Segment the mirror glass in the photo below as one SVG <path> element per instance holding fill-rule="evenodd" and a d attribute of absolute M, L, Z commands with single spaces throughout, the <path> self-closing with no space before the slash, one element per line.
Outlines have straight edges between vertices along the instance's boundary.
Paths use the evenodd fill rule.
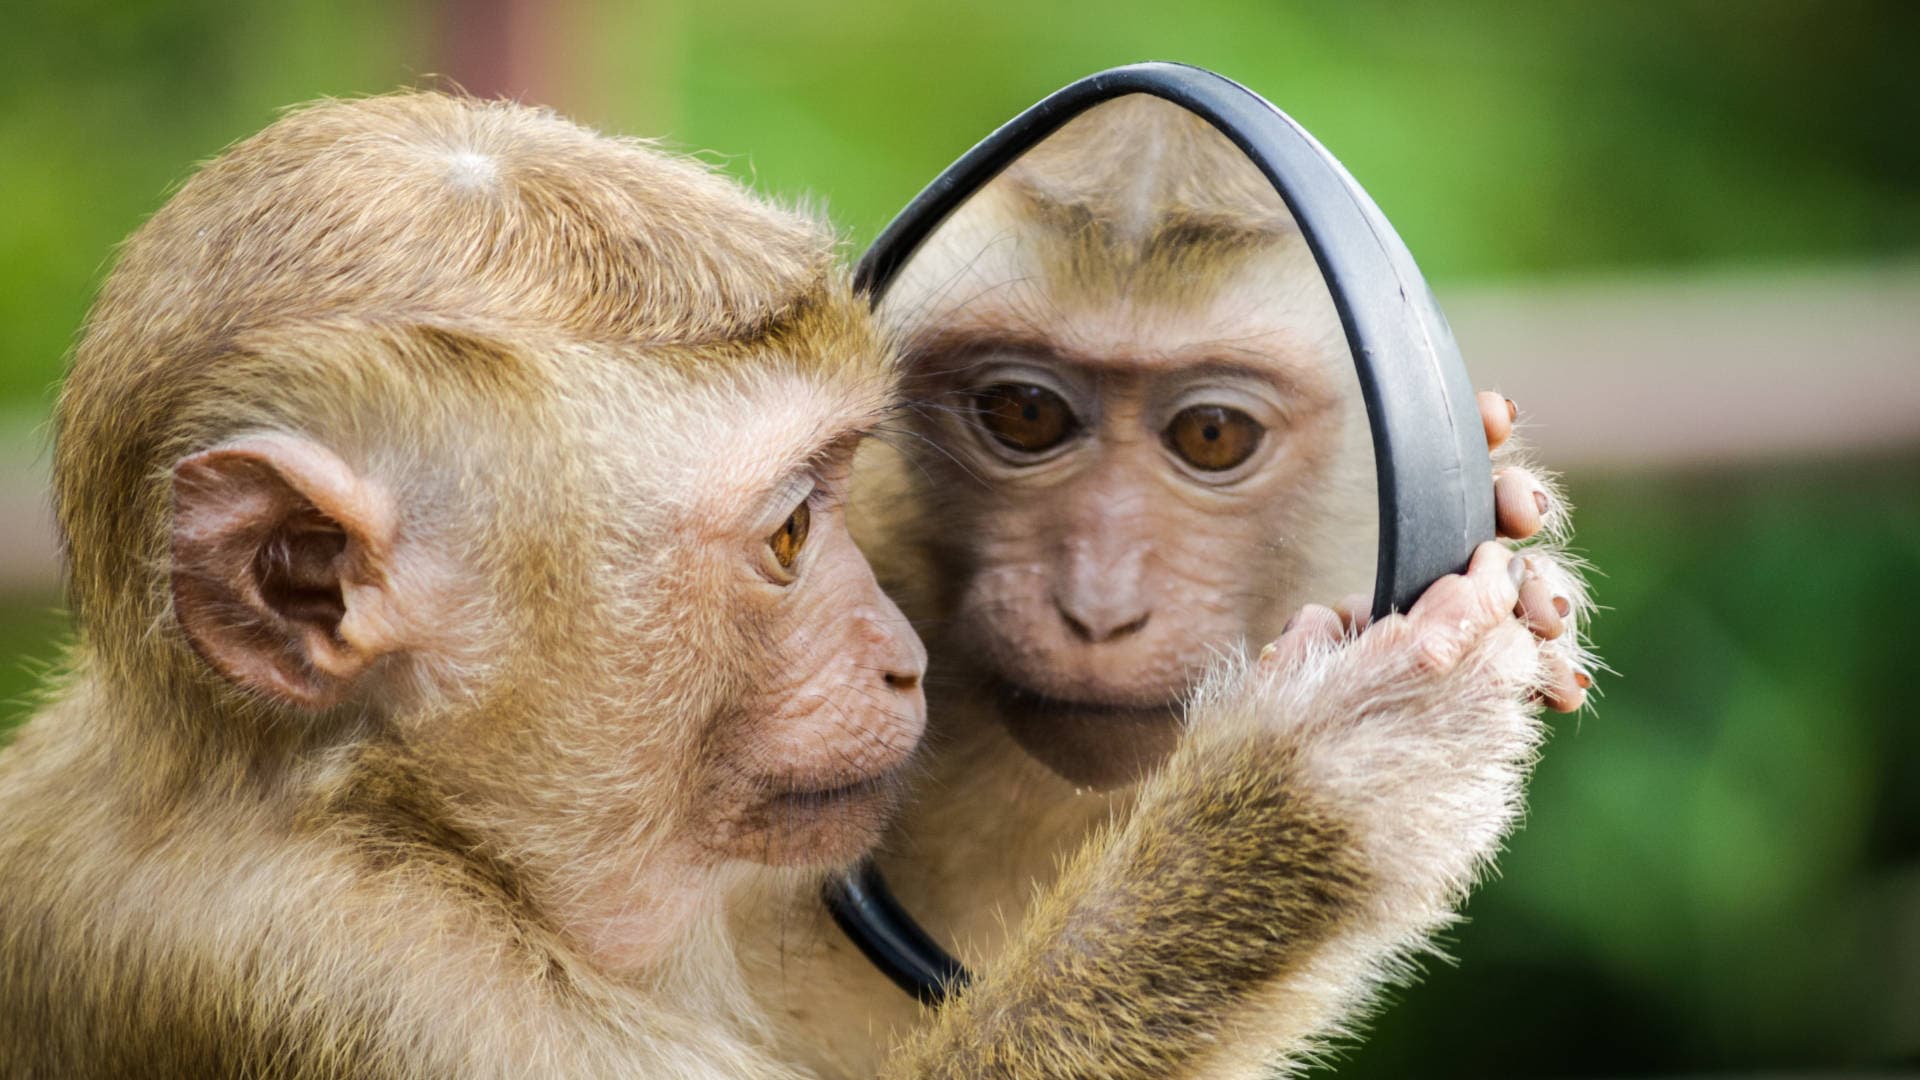
<path fill-rule="evenodd" d="M 1293 215 L 1258 167 L 1205 119 L 1158 97 L 1134 93 L 1093 106 L 1026 151 L 941 223 L 898 270 L 877 307 L 904 354 L 906 408 L 895 435 L 861 466 L 893 475 L 868 513 L 915 514 L 913 551 L 869 551 L 926 638 L 933 660 L 927 688 L 940 765 L 918 813 L 938 814 L 958 796 L 1031 801 L 1034 822 L 1107 817 L 1100 793 L 1120 792 L 1173 747 L 1189 685 L 1221 653 L 1261 647 L 1304 602 L 1370 604 L 1377 564 L 1378 507 L 1372 442 L 1356 370 L 1333 300 Z M 918 913 L 938 900 L 917 895 L 910 852 L 880 862 L 908 906 Z M 942 860 L 995 843 L 993 836 L 954 836 Z M 977 791 L 974 776 L 1018 776 L 1017 790 Z M 1032 767 L 994 766 L 970 777 L 968 762 L 1025 756 Z M 1025 868 L 1002 868 L 1021 892 L 1032 882 Z M 922 847 L 938 824 L 909 825 Z M 1063 824 L 1061 853 L 1082 835 Z M 965 820 L 1022 820 L 1006 810 Z"/>

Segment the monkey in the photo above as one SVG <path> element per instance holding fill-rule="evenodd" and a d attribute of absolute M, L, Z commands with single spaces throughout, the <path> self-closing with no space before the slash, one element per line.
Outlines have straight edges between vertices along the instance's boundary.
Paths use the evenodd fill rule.
<path fill-rule="evenodd" d="M 853 448 L 892 400 L 888 353 L 816 220 L 765 203 L 701 165 L 518 106 L 418 92 L 297 110 L 200 170 L 126 244 L 91 313 L 56 406 L 55 497 L 79 642 L 58 685 L 0 759 L 0 1071 L 6 1076 L 796 1076 L 762 1048 L 718 914 L 745 883 L 843 863 L 865 851 L 890 813 L 924 725 L 923 648 L 852 543 L 841 511 Z"/>
<path fill-rule="evenodd" d="M 1349 649 L 1391 651 L 1365 634 L 1377 538 L 1370 431 L 1339 317 L 1296 221 L 1259 169 L 1206 121 L 1160 99 L 1135 94 L 1088 110 L 1028 151 L 942 223 L 906 264 L 881 301 L 882 316 L 901 337 L 912 420 L 910 438 L 867 445 L 856 468 L 855 531 L 885 584 L 920 630 L 934 659 L 925 776 L 878 860 L 905 906 L 984 980 L 931 1019 L 813 910 L 762 905 L 741 915 L 762 925 L 742 940 L 779 943 L 754 979 L 793 1054 L 827 1076 L 869 1076 L 895 1042 L 922 1040 L 1026 972 L 1037 927 L 1062 918 L 1052 890 L 1083 882 L 1117 836 L 1152 835 L 1138 808 L 1191 784 L 1200 742 L 1220 757 L 1214 776 L 1244 774 L 1271 751 L 1263 742 L 1224 739 L 1247 716 L 1333 709 L 1296 685 L 1282 701 L 1234 672 L 1289 619 L 1358 636 Z M 1381 984 L 1408 978 L 1410 960 L 1462 895 L 1459 877 L 1335 941 L 1307 934 L 1255 991 L 1218 991 L 1185 1006 L 1214 1016 L 1202 1049 L 1139 1075 L 1239 1076 L 1297 1067 L 1331 1039 L 1353 1033 Z M 1567 543 L 1568 503 L 1509 437 L 1518 411 L 1504 397 L 1483 392 L 1478 402 L 1491 448 L 1499 535 L 1529 544 L 1512 618 L 1539 641 L 1538 702 L 1563 712 L 1581 708 L 1596 662 L 1582 641 L 1591 606 Z M 1189 893 L 1222 897 L 1315 882 L 1361 858 L 1386 875 L 1489 857 L 1484 832 L 1460 832 L 1455 853 L 1396 850 L 1381 831 L 1207 867 L 1197 862 L 1133 897 L 1143 911 L 1173 908 Z M 1363 768 L 1411 820 L 1447 790 L 1433 770 L 1390 767 L 1449 718 L 1478 707 L 1490 729 L 1512 734 L 1522 721 L 1403 658 L 1381 657 L 1375 691 L 1398 702 L 1406 745 Z M 1090 1023 L 1148 1041 L 1162 1021 L 1116 1007 Z M 1525 738 L 1488 747 L 1486 765 L 1524 772 Z M 1335 795 L 1303 773 L 1287 796 L 1330 806 L 1359 794 Z M 1486 821 L 1511 813 L 1509 788 L 1484 788 Z M 1350 900 L 1330 892 L 1315 918 L 1341 920 Z M 1393 631 L 1387 638 L 1417 653 L 1424 635 Z"/>
<path fill-rule="evenodd" d="M 830 232 L 688 161 L 518 105 L 416 93 L 315 105 L 289 114 L 200 169 L 125 245 L 90 314 L 56 405 L 54 493 L 77 641 L 62 675 L 0 761 L 0 1073 L 9 1076 L 808 1076 L 756 998 L 729 912 L 772 895 L 794 903 L 878 841 L 916 764 L 925 723 L 925 648 L 855 547 L 845 511 L 857 447 L 894 407 L 894 352 L 833 258 Z M 1243 892 L 1157 922 L 1138 918 L 1155 883 L 1262 858 L 1269 828 L 1334 851 L 1318 891 L 1408 903 L 1344 836 L 1364 826 L 1365 799 L 1296 799 L 1295 762 L 1337 770 L 1338 741 L 1289 710 L 1250 709 L 1216 729 L 1231 749 L 1174 756 L 1152 801 L 1057 888 L 1002 990 L 981 989 L 883 1066 L 891 1076 L 1135 1074 L 1190 1057 L 1219 1027 L 1179 1023 L 1160 1041 L 1093 1023 L 1109 1003 L 1139 1015 L 1173 1015 L 1202 993 L 1259 994 L 1271 982 L 1276 924 L 1327 936 L 1339 924 L 1288 875 L 1252 871 Z M 1432 761 L 1442 806 L 1488 814 L 1482 845 L 1409 878 L 1411 894 L 1458 889 L 1505 820 L 1532 732 L 1516 697 L 1538 681 L 1539 652 L 1509 614 L 1518 596 L 1506 551 L 1493 548 L 1430 606 L 1344 638 L 1305 621 L 1263 661 L 1221 674 L 1223 702 L 1286 694 L 1314 679 L 1346 686 L 1373 728 L 1402 722 L 1367 680 L 1376 652 L 1419 638 L 1422 678 L 1465 682 L 1459 697 L 1508 706 L 1463 711 L 1452 737 L 1487 756 L 1482 767 Z M 1182 943 L 1250 932 L 1245 949 L 1182 967 Z M 1090 988 L 1101 996 L 1054 1022 L 1032 1010 Z"/>

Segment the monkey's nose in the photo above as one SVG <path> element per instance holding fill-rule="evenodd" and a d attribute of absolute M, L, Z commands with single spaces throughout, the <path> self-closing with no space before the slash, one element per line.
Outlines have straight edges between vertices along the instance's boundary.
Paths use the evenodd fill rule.
<path fill-rule="evenodd" d="M 1078 639 L 1089 644 L 1101 644 L 1135 634 L 1146 626 L 1151 615 L 1150 611 L 1132 614 L 1123 609 L 1112 611 L 1069 610 L 1069 606 L 1056 598 L 1056 609 L 1072 634 Z"/>
<path fill-rule="evenodd" d="M 924 645 L 909 627 L 904 616 L 895 609 L 892 618 L 870 623 L 878 649 L 871 659 L 869 670 L 878 670 L 886 687 L 898 693 L 912 695 L 919 692 L 927 661 L 927 655 Z"/>

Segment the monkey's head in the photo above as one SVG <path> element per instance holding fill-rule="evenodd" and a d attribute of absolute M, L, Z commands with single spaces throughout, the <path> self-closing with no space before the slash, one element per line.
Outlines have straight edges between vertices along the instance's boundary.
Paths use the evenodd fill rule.
<path fill-rule="evenodd" d="M 438 792 L 444 812 L 527 875 L 553 906 L 614 919 L 641 889 L 732 862 L 826 865 L 853 859 L 877 837 L 923 727 L 923 649 L 850 540 L 840 507 L 856 442 L 891 402 L 890 355 L 831 259 L 831 239 L 814 221 L 768 206 L 703 167 L 521 107 L 420 94 L 327 104 L 291 114 L 206 167 L 128 242 L 92 316 L 59 403 L 56 487 L 83 660 L 112 694 L 167 703 L 164 740 L 202 771 L 279 785 L 352 770 L 372 746 Z"/>
<path fill-rule="evenodd" d="M 1375 559 L 1373 464 L 1363 403 L 1336 309 L 1298 226 L 1259 168 L 1205 121 L 1156 97 L 1129 96 L 1090 110 L 1028 152 L 938 228 L 887 293 L 882 312 L 904 337 L 909 384 L 925 440 L 910 473 L 926 484 L 922 535 L 942 581 L 927 623 L 990 690 L 1011 733 L 1034 755 L 1074 782 L 1104 787 L 1135 776 L 1173 745 L 1188 685 L 1218 652 L 1268 640 L 1303 600 L 1331 601 L 1368 588 Z"/>

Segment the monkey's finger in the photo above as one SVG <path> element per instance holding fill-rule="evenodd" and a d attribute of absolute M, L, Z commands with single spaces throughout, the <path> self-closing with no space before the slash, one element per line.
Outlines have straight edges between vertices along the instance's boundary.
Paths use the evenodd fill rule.
<path fill-rule="evenodd" d="M 1408 613 L 1421 667 L 1434 672 L 1449 670 L 1477 641 L 1503 621 L 1511 618 L 1519 597 L 1519 576 L 1524 567 L 1501 542 L 1489 541 L 1477 547 L 1466 573 L 1444 577 L 1429 587 Z"/>
<path fill-rule="evenodd" d="M 1333 607 L 1343 624 L 1350 632 L 1357 633 L 1364 630 L 1371 621 L 1373 598 L 1370 593 L 1353 593 L 1341 600 Z"/>
<path fill-rule="evenodd" d="M 1516 601 L 1519 584 L 1525 572 L 1525 563 L 1505 544 L 1497 540 L 1489 540 L 1478 545 L 1471 556 L 1466 576 L 1478 586 L 1491 589 L 1502 596 L 1511 593 Z M 1513 565 L 1517 562 L 1521 563 L 1518 569 Z"/>
<path fill-rule="evenodd" d="M 1589 677 L 1575 669 L 1566 657 L 1556 650 L 1543 650 L 1543 663 L 1545 667 L 1546 680 L 1540 693 L 1541 700 L 1552 710 L 1562 713 L 1570 713 L 1578 710 L 1584 702 L 1586 691 L 1591 681 Z"/>
<path fill-rule="evenodd" d="M 1408 612 L 1409 619 L 1418 623 L 1432 623 L 1450 628 L 1457 622 L 1463 631 L 1476 622 L 1490 624 L 1509 613 L 1517 603 L 1520 571 L 1513 570 L 1515 560 L 1511 551 L 1498 541 L 1487 541 L 1477 547 L 1465 573 L 1442 577 L 1427 589 Z"/>
<path fill-rule="evenodd" d="M 1495 473 L 1494 482 L 1497 536 L 1523 541 L 1539 531 L 1550 504 L 1549 498 L 1543 486 L 1525 469 L 1509 468 Z"/>
<path fill-rule="evenodd" d="M 1489 449 L 1498 449 L 1511 435 L 1513 422 L 1517 417 L 1517 407 L 1512 401 L 1493 391 L 1481 391 L 1476 396 Z"/>
<path fill-rule="evenodd" d="M 1571 613 L 1571 606 L 1566 598 L 1554 595 L 1551 585 L 1539 576 L 1528 576 L 1519 591 L 1519 600 L 1515 612 L 1542 641 L 1558 639 L 1565 631 L 1565 620 Z"/>
<path fill-rule="evenodd" d="M 1316 648 L 1338 643 L 1344 637 L 1345 627 L 1340 616 L 1333 610 L 1322 605 L 1310 604 L 1305 606 L 1289 620 L 1280 637 L 1263 648 L 1259 657 L 1259 667 L 1266 671 L 1281 670 L 1301 662 Z"/>
<path fill-rule="evenodd" d="M 1484 631 L 1510 615 L 1519 601 L 1519 589 L 1526 572 L 1524 561 L 1504 544 L 1497 541 L 1485 541 L 1477 547 L 1465 575 L 1474 588 L 1476 600 L 1475 614 L 1480 628 Z"/>

